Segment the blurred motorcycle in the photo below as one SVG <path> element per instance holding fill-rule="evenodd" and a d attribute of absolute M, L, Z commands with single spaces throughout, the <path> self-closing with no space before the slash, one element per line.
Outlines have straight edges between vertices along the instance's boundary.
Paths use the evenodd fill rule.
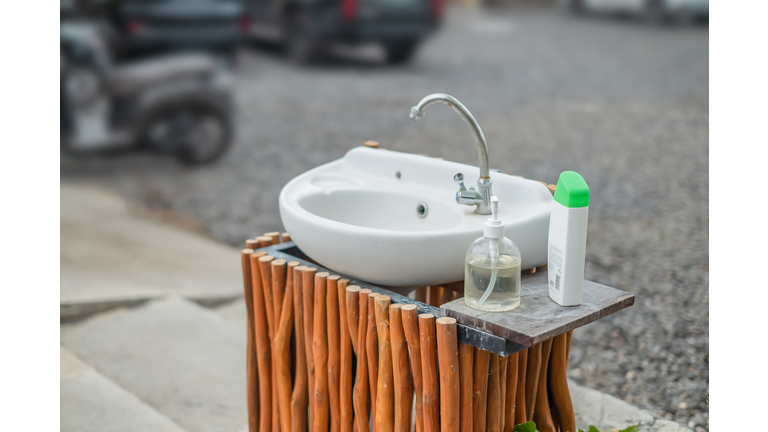
<path fill-rule="evenodd" d="M 112 63 L 110 54 L 98 30 L 91 25 L 61 24 L 61 64 L 60 71 L 61 145 L 64 150 L 72 152 L 108 151 L 122 149 L 139 149 L 175 154 L 182 162 L 192 165 L 212 162 L 224 154 L 233 140 L 233 110 L 230 94 L 230 78 L 213 57 L 205 54 L 183 53 L 117 66 Z"/>

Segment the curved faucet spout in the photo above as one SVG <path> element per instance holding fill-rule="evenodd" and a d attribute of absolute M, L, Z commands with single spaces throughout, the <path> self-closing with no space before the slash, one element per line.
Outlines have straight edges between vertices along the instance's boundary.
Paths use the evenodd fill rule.
<path fill-rule="evenodd" d="M 417 121 L 424 117 L 426 108 L 436 103 L 444 103 L 452 107 L 459 115 L 473 134 L 476 142 L 479 159 L 480 174 L 481 178 L 489 178 L 489 167 L 487 145 L 484 135 L 478 123 L 466 107 L 459 101 L 455 98 L 447 94 L 441 93 L 435 93 L 425 97 L 416 105 L 411 108 L 410 114 L 410 118 Z"/>
<path fill-rule="evenodd" d="M 466 107 L 454 97 L 443 93 L 435 93 L 425 97 L 416 105 L 410 109 L 410 118 L 417 121 L 424 117 L 426 108 L 435 103 L 445 103 L 454 109 L 473 133 L 478 151 L 480 175 L 477 183 L 479 189 L 475 198 L 473 190 L 468 191 L 463 187 L 457 194 L 457 203 L 469 205 L 477 205 L 475 213 L 484 215 L 491 214 L 490 203 L 492 182 L 490 178 L 489 162 L 486 139 L 478 123 Z"/>

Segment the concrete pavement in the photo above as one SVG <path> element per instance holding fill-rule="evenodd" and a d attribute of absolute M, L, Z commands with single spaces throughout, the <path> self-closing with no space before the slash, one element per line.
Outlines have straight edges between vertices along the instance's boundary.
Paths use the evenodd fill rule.
<path fill-rule="evenodd" d="M 172 294 L 179 295 L 204 304 L 219 304 L 242 296 L 241 281 L 238 273 L 239 253 L 233 249 L 196 235 L 134 215 L 124 200 L 96 188 L 63 184 L 61 188 L 61 281 L 60 296 L 61 318 L 62 322 L 75 320 L 116 307 L 137 305 L 149 300 Z"/>

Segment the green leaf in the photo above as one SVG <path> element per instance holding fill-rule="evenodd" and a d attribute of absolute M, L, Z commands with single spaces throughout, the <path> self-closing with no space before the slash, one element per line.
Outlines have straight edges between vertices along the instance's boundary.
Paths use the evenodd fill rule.
<path fill-rule="evenodd" d="M 588 432 L 600 432 L 600 430 L 595 427 L 596 426 L 590 425 L 589 428 Z"/>
<path fill-rule="evenodd" d="M 638 425 L 634 425 L 630 426 L 627 428 L 620 431 L 618 432 L 635 432 L 639 430 L 640 426 L 639 423 Z"/>
<path fill-rule="evenodd" d="M 536 432 L 536 427 L 534 423 L 535 422 L 530 421 L 525 423 L 519 424 L 514 427 L 513 432 Z"/>

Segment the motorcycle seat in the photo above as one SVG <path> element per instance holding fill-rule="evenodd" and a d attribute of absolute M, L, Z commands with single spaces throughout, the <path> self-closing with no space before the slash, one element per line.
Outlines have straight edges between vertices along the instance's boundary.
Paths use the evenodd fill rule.
<path fill-rule="evenodd" d="M 119 96 L 130 96 L 157 85 L 182 79 L 209 75 L 215 71 L 216 64 L 213 58 L 206 54 L 178 54 L 162 58 L 146 60 L 114 69 L 109 72 L 106 77 L 106 83 L 107 89 L 111 94 Z"/>

